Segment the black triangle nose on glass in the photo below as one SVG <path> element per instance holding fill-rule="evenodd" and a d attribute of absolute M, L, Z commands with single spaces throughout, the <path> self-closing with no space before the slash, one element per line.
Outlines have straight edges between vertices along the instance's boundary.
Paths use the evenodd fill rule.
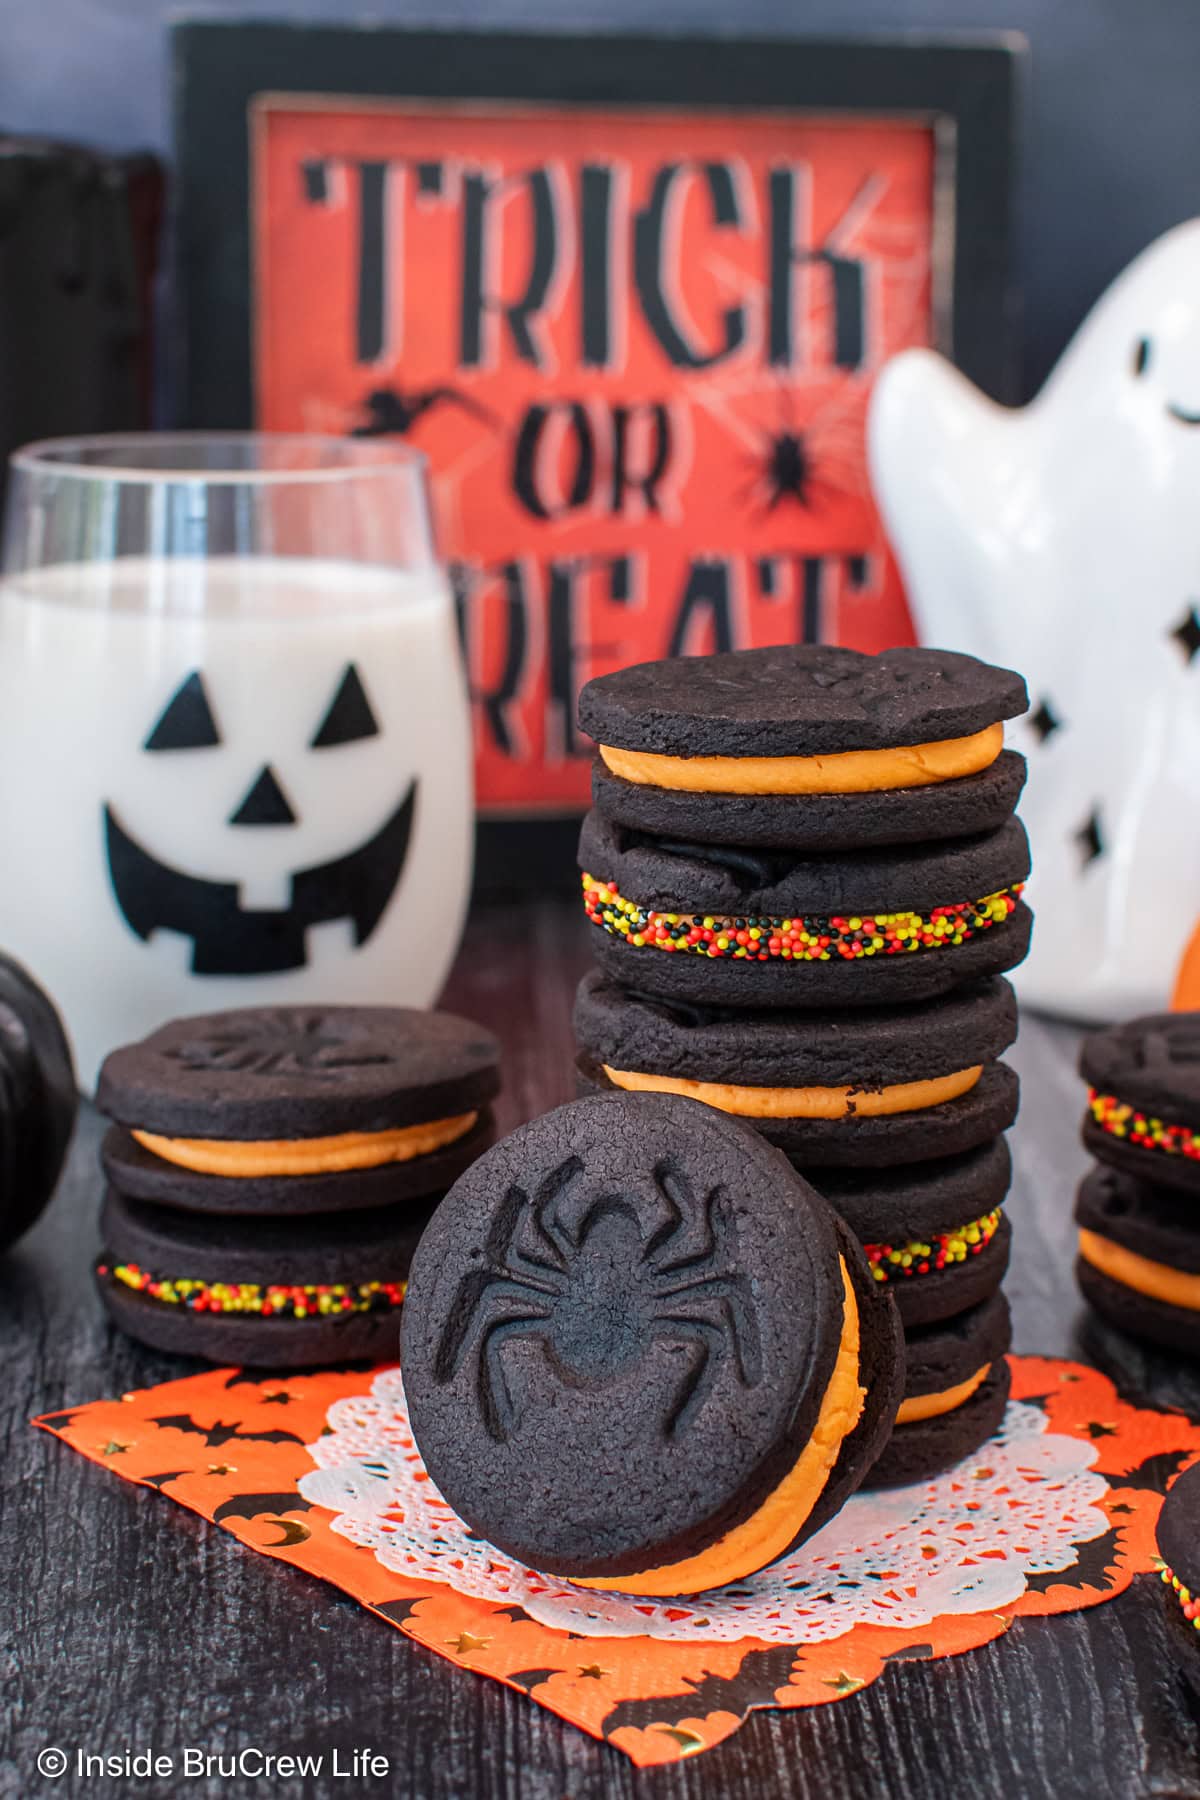
<path fill-rule="evenodd" d="M 264 765 L 251 787 L 227 823 L 233 826 L 275 826 L 295 824 L 297 817 L 278 779 L 270 765 Z"/>

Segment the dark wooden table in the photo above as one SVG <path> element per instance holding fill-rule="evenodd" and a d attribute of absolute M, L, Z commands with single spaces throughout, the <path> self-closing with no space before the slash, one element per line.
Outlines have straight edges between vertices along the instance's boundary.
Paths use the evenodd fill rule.
<path fill-rule="evenodd" d="M 63 1187 L 43 1222 L 0 1267 L 0 1797 L 86 1792 L 90 1795 L 305 1796 L 327 1792 L 552 1800 L 598 1796 L 803 1796 L 807 1800 L 1070 1796 L 1200 1796 L 1200 1712 L 1170 1665 L 1158 1581 L 1144 1576 L 1120 1600 L 1068 1617 L 1017 1622 L 1001 1641 L 951 1660 L 897 1665 L 861 1694 L 815 1710 L 758 1713 L 730 1741 L 689 1763 L 645 1773 L 515 1693 L 439 1660 L 319 1582 L 247 1552 L 227 1535 L 154 1494 L 122 1482 L 27 1425 L 28 1417 L 177 1376 L 186 1366 L 139 1349 L 106 1326 L 90 1284 L 99 1194 L 95 1157 L 100 1121 L 83 1116 Z M 1015 1055 L 1025 1092 L 1015 1132 L 1014 1252 L 1009 1284 L 1019 1350 L 1091 1355 L 1135 1393 L 1200 1413 L 1200 1380 L 1109 1338 L 1080 1340 L 1081 1311 L 1072 1280 L 1071 1192 L 1084 1160 L 1075 1140 L 1083 1093 L 1074 1071 L 1075 1032 L 1027 1017 Z M 572 1095 L 570 993 L 587 960 L 584 929 L 573 908 L 551 904 L 476 915 L 445 999 L 498 1030 L 506 1045 L 505 1128 Z M 143 1748 L 316 1752 L 370 1745 L 390 1757 L 391 1773 L 377 1782 L 154 1782 L 42 1780 L 34 1759 L 47 1744 L 110 1753 Z"/>

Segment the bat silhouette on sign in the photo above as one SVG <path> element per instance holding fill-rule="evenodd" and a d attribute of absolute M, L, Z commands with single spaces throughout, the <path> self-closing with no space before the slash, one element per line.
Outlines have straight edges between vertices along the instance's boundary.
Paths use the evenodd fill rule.
<path fill-rule="evenodd" d="M 218 1422 L 209 1428 L 201 1427 L 190 1415 L 182 1414 L 154 1418 L 151 1423 L 166 1428 L 171 1428 L 202 1437 L 210 1448 L 219 1448 L 231 1442 L 297 1443 L 303 1446 L 304 1438 L 294 1433 L 282 1430 L 263 1432 L 242 1431 L 236 1426 Z"/>
<path fill-rule="evenodd" d="M 369 418 L 352 429 L 350 435 L 360 437 L 393 434 L 405 436 L 425 414 L 440 405 L 453 405 L 493 428 L 498 422 L 496 416 L 469 395 L 448 384 L 440 384 L 423 390 L 380 388 L 366 394 L 364 405 Z"/>

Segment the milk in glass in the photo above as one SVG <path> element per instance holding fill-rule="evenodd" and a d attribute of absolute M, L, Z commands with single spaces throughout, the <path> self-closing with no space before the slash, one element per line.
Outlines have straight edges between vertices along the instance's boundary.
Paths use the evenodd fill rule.
<path fill-rule="evenodd" d="M 472 822 L 469 726 L 450 595 L 438 569 L 409 572 L 349 561 L 261 556 L 136 558 L 34 568 L 0 582 L 0 813 L 8 847 L 0 893 L 0 944 L 28 964 L 63 1009 L 85 1083 L 107 1050 L 177 1015 L 235 1005 L 325 1001 L 427 1005 L 437 997 L 458 941 L 469 888 Z"/>

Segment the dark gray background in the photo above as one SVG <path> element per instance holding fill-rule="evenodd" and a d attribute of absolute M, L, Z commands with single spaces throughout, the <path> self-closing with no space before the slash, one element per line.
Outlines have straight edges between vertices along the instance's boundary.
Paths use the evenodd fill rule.
<path fill-rule="evenodd" d="M 1037 386 L 1090 303 L 1130 256 L 1165 228 L 1200 210 L 1200 3 L 1196 0 L 998 0 L 986 7 L 960 0 L 686 0 L 600 0 L 433 0 L 375 0 L 371 18 L 421 25 L 698 31 L 708 24 L 749 34 L 825 35 L 905 30 L 920 33 L 1005 30 L 1026 35 L 1031 48 L 1020 194 L 1019 273 L 1026 299 L 1025 390 Z M 184 8 L 159 0 L 1 0 L 0 121 L 6 129 L 88 138 L 105 147 L 167 146 L 170 109 L 166 22 L 171 15 L 348 20 L 357 9 L 328 0 L 274 0 Z"/>

